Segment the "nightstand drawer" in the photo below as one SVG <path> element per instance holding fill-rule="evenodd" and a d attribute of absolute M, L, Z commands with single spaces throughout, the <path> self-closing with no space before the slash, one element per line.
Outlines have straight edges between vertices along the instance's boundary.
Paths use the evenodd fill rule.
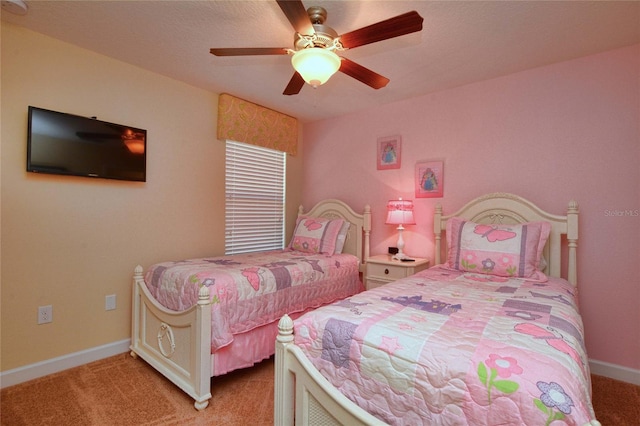
<path fill-rule="evenodd" d="M 390 280 L 396 280 L 407 276 L 407 272 L 405 268 L 392 265 L 388 265 L 372 263 L 367 263 L 367 275 L 370 277 L 378 277 Z"/>
<path fill-rule="evenodd" d="M 391 282 L 407 277 L 428 268 L 429 266 L 429 259 L 421 258 L 417 258 L 412 262 L 402 262 L 397 260 L 393 260 L 389 255 L 375 255 L 370 257 L 366 261 L 365 284 L 367 290 L 384 285 Z"/>

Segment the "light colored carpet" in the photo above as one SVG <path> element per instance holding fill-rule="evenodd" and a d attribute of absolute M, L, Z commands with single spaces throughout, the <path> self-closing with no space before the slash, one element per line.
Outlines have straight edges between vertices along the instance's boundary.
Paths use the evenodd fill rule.
<path fill-rule="evenodd" d="M 116 356 L 7 388 L 0 393 L 0 423 L 7 426 L 34 425 L 211 425 L 245 425 L 260 426 L 273 424 L 273 385 L 274 367 L 273 360 L 267 360 L 251 368 L 238 371 L 212 379 L 212 397 L 210 406 L 200 413 L 193 408 L 193 400 L 140 359 L 133 359 L 127 353 Z M 596 375 L 592 376 L 594 409 L 603 426 L 640 426 L 640 387 Z"/>
<path fill-rule="evenodd" d="M 593 405 L 596 416 L 603 426 L 640 426 L 640 386 L 635 386 L 631 384 L 592 374 L 592 387 Z"/>
<path fill-rule="evenodd" d="M 202 413 L 195 410 L 192 399 L 142 360 L 132 358 L 127 354 L 122 354 L 4 389 L 0 395 L 1 408 L 0 415 L 2 425 L 101 425 L 236 425 L 249 424 L 259 426 L 273 424 L 273 362 L 268 360 L 249 369 L 239 370 L 212 380 L 212 398 L 209 406 Z"/>

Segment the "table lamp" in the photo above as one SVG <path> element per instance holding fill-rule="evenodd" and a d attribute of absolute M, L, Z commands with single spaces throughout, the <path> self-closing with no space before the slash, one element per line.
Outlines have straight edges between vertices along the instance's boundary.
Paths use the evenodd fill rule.
<path fill-rule="evenodd" d="M 409 257 L 403 253 L 404 243 L 402 234 L 404 229 L 403 225 L 414 225 L 415 223 L 413 212 L 413 204 L 412 200 L 402 200 L 401 198 L 397 200 L 390 200 L 387 205 L 388 216 L 387 214 L 386 224 L 398 225 L 397 229 L 398 231 L 398 239 L 397 243 L 398 253 L 393 256 L 393 259 L 399 260 L 406 259 Z"/>

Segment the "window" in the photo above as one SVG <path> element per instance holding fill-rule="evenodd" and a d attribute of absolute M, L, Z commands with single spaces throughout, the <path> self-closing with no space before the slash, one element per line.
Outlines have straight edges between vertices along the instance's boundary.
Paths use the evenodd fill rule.
<path fill-rule="evenodd" d="M 285 186 L 286 168 L 286 153 L 239 142 L 226 141 L 225 202 L 225 254 L 229 255 L 234 254 L 279 249 L 284 247 Z"/>

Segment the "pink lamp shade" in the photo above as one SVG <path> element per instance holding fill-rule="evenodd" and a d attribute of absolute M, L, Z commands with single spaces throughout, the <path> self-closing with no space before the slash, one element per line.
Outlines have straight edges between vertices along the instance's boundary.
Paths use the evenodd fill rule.
<path fill-rule="evenodd" d="M 412 200 L 404 200 L 400 199 L 398 200 L 390 200 L 387 205 L 388 214 L 387 217 L 386 224 L 407 225 L 411 225 L 415 224 L 415 221 L 413 213 L 413 208 L 414 208 Z"/>
<path fill-rule="evenodd" d="M 396 200 L 390 200 L 387 205 L 388 214 L 387 217 L 386 224 L 398 225 L 397 229 L 398 231 L 398 239 L 397 243 L 398 253 L 393 256 L 393 258 L 399 260 L 408 259 L 407 255 L 403 253 L 404 243 L 402 234 L 404 229 L 403 225 L 414 225 L 415 221 L 413 211 L 413 204 L 412 200 L 405 200 L 400 199 Z"/>

